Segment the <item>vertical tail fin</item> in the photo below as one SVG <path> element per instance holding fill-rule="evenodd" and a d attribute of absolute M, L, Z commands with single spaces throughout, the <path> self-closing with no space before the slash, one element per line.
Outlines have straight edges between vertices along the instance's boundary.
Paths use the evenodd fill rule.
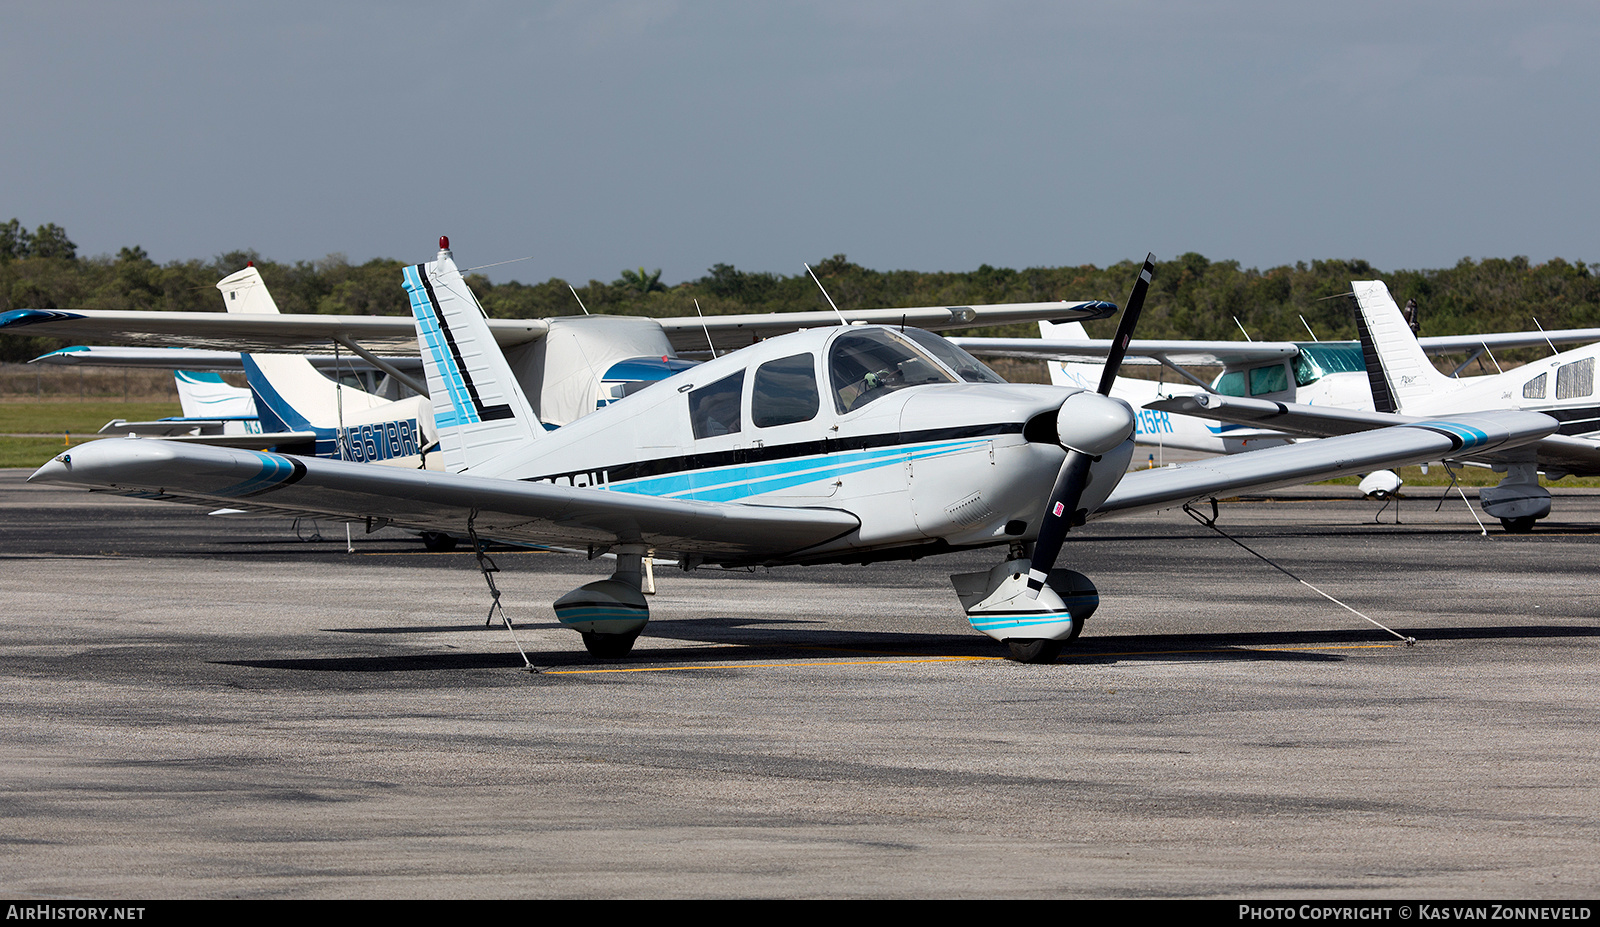
<path fill-rule="evenodd" d="M 257 413 L 252 391 L 231 386 L 215 373 L 175 370 L 174 375 L 184 418 L 240 418 L 255 417 Z"/>
<path fill-rule="evenodd" d="M 281 354 L 245 354 L 243 358 L 247 379 L 256 397 L 257 410 L 265 431 L 301 431 L 320 426 L 329 432 L 327 447 L 319 440 L 317 453 L 337 456 L 333 442 L 333 428 L 343 416 L 370 409 L 386 401 L 360 389 L 342 388 L 314 368 L 304 356 Z M 257 269 L 252 266 L 226 277 L 217 284 L 229 313 L 280 314 Z"/>
<path fill-rule="evenodd" d="M 486 323 L 485 315 L 453 261 L 447 239 L 441 238 L 441 249 L 434 263 L 404 267 L 404 286 L 408 292 L 417 329 L 446 472 L 461 472 L 478 468 L 543 434 L 543 427 L 530 406 Z"/>
<path fill-rule="evenodd" d="M 1408 405 L 1435 395 L 1452 391 L 1461 385 L 1438 371 L 1425 354 L 1382 281 L 1356 281 L 1351 284 L 1360 308 L 1356 319 L 1376 411 L 1390 413 L 1403 412 Z"/>
<path fill-rule="evenodd" d="M 1051 360 L 1046 362 L 1052 385 L 1078 387 L 1091 390 L 1096 390 L 1104 368 L 1104 364 Z M 1042 339 L 1049 340 L 1086 341 L 1090 340 L 1084 325 L 1080 322 L 1056 323 L 1041 321 L 1039 325 Z"/>

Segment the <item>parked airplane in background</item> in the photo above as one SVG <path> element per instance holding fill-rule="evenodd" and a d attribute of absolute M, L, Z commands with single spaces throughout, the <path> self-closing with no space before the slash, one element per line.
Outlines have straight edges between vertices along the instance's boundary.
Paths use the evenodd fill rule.
<path fill-rule="evenodd" d="M 654 553 L 675 557 L 683 568 L 913 559 L 962 548 L 1005 547 L 1009 553 L 990 571 L 952 577 L 972 627 L 1008 645 L 1017 660 L 1049 661 L 1099 604 L 1092 582 L 1055 564 L 1067 530 L 1093 516 L 1182 505 L 1214 494 L 1290 484 L 1533 440 L 1557 427 L 1548 417 L 1519 413 L 1472 415 L 1208 461 L 1205 465 L 1126 473 L 1135 416 L 1125 403 L 1106 397 L 1122 354 L 1114 351 L 1097 391 L 1005 383 L 970 356 L 933 333 L 875 325 L 838 325 L 774 337 L 676 374 L 551 432 L 545 429 L 442 240 L 436 260 L 403 270 L 423 353 L 445 472 L 424 472 L 139 440 L 99 441 L 58 456 L 30 478 L 193 504 L 225 504 L 257 511 L 307 513 L 508 541 L 552 544 L 617 555 L 616 573 L 557 599 L 556 615 L 600 657 L 627 654 L 650 615 L 640 589 L 641 559 Z M 1116 340 L 1125 347 L 1154 266 L 1147 261 Z"/>
<path fill-rule="evenodd" d="M 1390 413 L 1417 418 L 1486 410 L 1521 410 L 1542 412 L 1561 422 L 1558 433 L 1509 453 L 1450 455 L 1453 460 L 1484 464 L 1507 474 L 1497 486 L 1480 490 L 1480 504 L 1486 513 L 1501 520 L 1508 532 L 1527 532 L 1550 511 L 1550 493 L 1538 483 L 1539 470 L 1551 479 L 1600 474 L 1600 397 L 1596 397 L 1594 371 L 1600 343 L 1562 353 L 1496 375 L 1456 379 L 1437 372 L 1404 320 L 1382 281 L 1358 281 L 1352 284 L 1359 306 L 1359 327 L 1376 412 L 1266 401 L 1242 397 L 1203 395 L 1157 401 L 1151 408 L 1312 436 L 1344 434 L 1392 423 Z"/>
<path fill-rule="evenodd" d="M 112 420 L 99 430 L 100 435 L 122 435 L 135 434 L 145 437 L 182 437 L 218 439 L 201 443 L 271 449 L 274 443 L 258 440 L 261 430 L 252 392 L 248 389 L 231 386 L 217 373 L 180 369 L 174 371 L 174 380 L 182 411 L 182 415 L 153 421 Z M 244 443 L 233 443 L 238 438 Z"/>
<path fill-rule="evenodd" d="M 1289 435 L 1267 428 L 1182 415 L 1150 406 L 1159 400 L 1202 393 L 1369 411 L 1375 410 L 1359 341 L 1317 341 L 1309 342 L 1134 340 L 1129 347 L 1128 365 L 1164 366 L 1174 377 L 1160 380 L 1118 377 L 1111 395 L 1127 400 L 1140 410 L 1136 438 L 1139 444 L 1222 454 L 1285 443 Z M 1095 381 L 1112 344 L 1108 339 L 1089 339 L 1081 323 L 1041 324 L 1040 339 L 952 338 L 952 342 L 981 357 L 998 356 L 1046 360 L 1052 383 L 1059 385 L 1086 385 Z M 1490 350 L 1600 341 L 1600 328 L 1426 337 L 1418 341 L 1428 355 L 1469 355 L 1452 373 L 1453 377 Z M 1224 368 L 1211 379 L 1201 379 L 1190 367 Z"/>

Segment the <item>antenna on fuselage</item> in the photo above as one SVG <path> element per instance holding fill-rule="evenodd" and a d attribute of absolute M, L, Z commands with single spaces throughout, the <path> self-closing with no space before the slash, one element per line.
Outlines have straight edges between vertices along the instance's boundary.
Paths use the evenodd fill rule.
<path fill-rule="evenodd" d="M 1233 319 L 1248 341 L 1253 341 L 1253 340 L 1235 315 Z"/>
<path fill-rule="evenodd" d="M 714 343 L 711 337 L 701 309 L 697 297 L 694 301 L 699 318 L 702 322 L 702 328 L 706 335 L 712 358 L 715 359 L 717 356 Z"/>
<path fill-rule="evenodd" d="M 590 314 L 573 286 L 569 283 L 569 291 L 571 291 L 586 316 Z"/>
<path fill-rule="evenodd" d="M 841 325 L 849 325 L 817 276 L 808 263 L 804 263 L 805 267 L 824 296 L 839 318 Z"/>
<path fill-rule="evenodd" d="M 1302 323 L 1315 342 L 1320 341 L 1302 315 L 1298 315 Z"/>

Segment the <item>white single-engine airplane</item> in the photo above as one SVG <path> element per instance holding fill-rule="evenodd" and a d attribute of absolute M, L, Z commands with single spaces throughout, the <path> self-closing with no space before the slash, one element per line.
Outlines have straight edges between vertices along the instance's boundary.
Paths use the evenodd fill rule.
<path fill-rule="evenodd" d="M 1479 490 L 1480 507 L 1510 532 L 1525 533 L 1550 512 L 1550 493 L 1537 481 L 1540 470 L 1552 479 L 1600 474 L 1600 404 L 1594 374 L 1600 343 L 1561 353 L 1496 375 L 1456 379 L 1437 372 L 1405 322 L 1382 281 L 1358 281 L 1351 284 L 1359 306 L 1358 325 L 1376 412 L 1214 395 L 1200 395 L 1156 401 L 1150 408 L 1311 436 L 1346 434 L 1391 425 L 1397 416 L 1414 419 L 1488 410 L 1538 411 L 1560 421 L 1558 433 L 1516 449 L 1491 452 L 1469 449 L 1447 456 L 1449 460 L 1482 464 L 1507 474 L 1497 486 Z"/>
<path fill-rule="evenodd" d="M 1002 547 L 1009 551 L 991 571 L 951 577 L 973 628 L 1007 644 L 1014 659 L 1051 662 L 1099 604 L 1092 582 L 1054 564 L 1068 530 L 1093 516 L 1182 505 L 1220 492 L 1277 486 L 1535 440 L 1557 428 L 1553 419 L 1528 412 L 1470 415 L 1127 475 L 1135 416 L 1126 403 L 1105 396 L 1121 355 L 1112 355 L 1098 391 L 1006 383 L 936 334 L 879 325 L 838 325 L 774 337 L 676 374 L 553 431 L 545 431 L 495 343 L 493 332 L 442 240 L 436 260 L 403 270 L 424 357 L 445 472 L 420 471 L 134 439 L 101 441 L 60 454 L 30 478 L 155 499 L 299 515 L 320 515 L 498 540 L 559 545 L 617 555 L 616 573 L 563 596 L 553 605 L 560 623 L 580 632 L 592 655 L 627 654 L 650 616 L 640 588 L 642 557 L 673 556 L 684 568 L 912 559 L 961 548 Z M 1117 340 L 1125 347 L 1153 270 L 1147 261 L 1122 320 Z"/>

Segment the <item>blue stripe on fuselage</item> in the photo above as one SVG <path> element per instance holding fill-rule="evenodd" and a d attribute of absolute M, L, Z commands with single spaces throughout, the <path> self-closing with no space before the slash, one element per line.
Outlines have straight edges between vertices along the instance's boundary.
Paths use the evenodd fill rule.
<path fill-rule="evenodd" d="M 991 441 L 987 438 L 980 438 L 819 455 L 755 464 L 741 464 L 705 470 L 692 471 L 609 484 L 611 490 L 663 497 L 722 502 L 739 500 L 845 475 L 978 449 Z"/>

